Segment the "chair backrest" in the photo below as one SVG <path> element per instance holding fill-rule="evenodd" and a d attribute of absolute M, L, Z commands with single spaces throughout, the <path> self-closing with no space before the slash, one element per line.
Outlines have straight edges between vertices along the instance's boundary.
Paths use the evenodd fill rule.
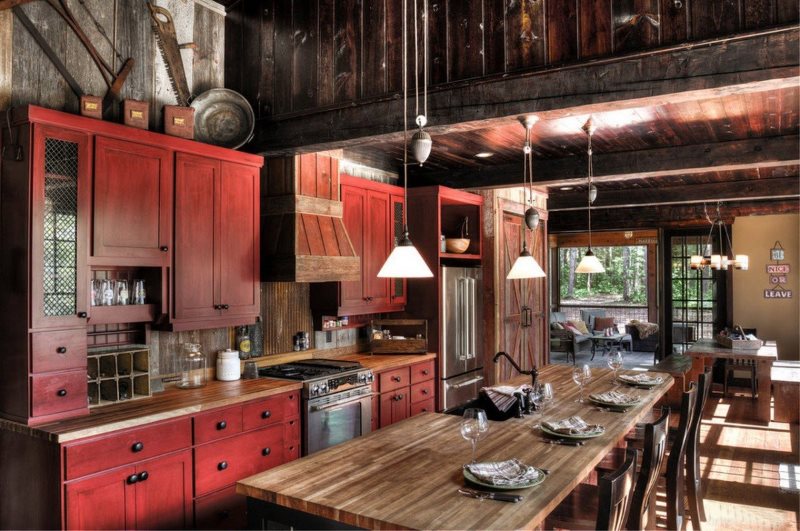
<path fill-rule="evenodd" d="M 691 382 L 689 391 L 682 393 L 680 420 L 668 458 L 666 474 L 667 488 L 667 529 L 681 529 L 681 523 L 678 519 L 682 516 L 683 497 L 684 461 L 689 430 L 695 409 L 698 391 L 696 382 Z"/>
<path fill-rule="evenodd" d="M 687 467 L 694 467 L 695 476 L 699 478 L 699 441 L 700 429 L 703 412 L 712 384 L 712 370 L 710 366 L 702 373 L 698 376 L 697 398 L 687 439 Z"/>
<path fill-rule="evenodd" d="M 662 406 L 662 415 L 656 422 L 645 425 L 645 435 L 642 461 L 631 501 L 630 513 L 627 522 L 627 529 L 644 529 L 648 526 L 647 517 L 651 496 L 658 480 L 666 452 L 669 424 L 670 408 Z"/>
<path fill-rule="evenodd" d="M 598 505 L 598 514 L 596 524 L 596 529 L 606 529 L 610 531 L 617 531 L 623 529 L 628 518 L 630 507 L 630 500 L 634 483 L 635 467 L 639 450 L 632 448 L 627 448 L 625 460 L 621 467 L 615 471 L 602 477 L 598 481 L 599 500 Z"/>
<path fill-rule="evenodd" d="M 550 315 L 550 323 L 556 322 L 560 322 L 562 323 L 567 321 L 567 319 L 565 313 L 561 312 L 551 312 Z"/>
<path fill-rule="evenodd" d="M 581 320 L 585 323 L 589 331 L 592 332 L 594 329 L 594 321 L 596 317 L 606 317 L 606 309 L 580 309 L 580 316 Z"/>

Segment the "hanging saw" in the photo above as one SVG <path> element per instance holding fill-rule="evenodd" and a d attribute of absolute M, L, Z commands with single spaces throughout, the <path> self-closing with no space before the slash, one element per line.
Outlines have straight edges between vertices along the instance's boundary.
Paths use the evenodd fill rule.
<path fill-rule="evenodd" d="M 164 60 L 169 79 L 175 94 L 178 104 L 182 106 L 188 106 L 191 100 L 191 96 L 177 40 L 173 19 L 169 11 L 162 7 L 153 5 L 147 1 L 151 16 L 153 29 L 158 47 Z"/>

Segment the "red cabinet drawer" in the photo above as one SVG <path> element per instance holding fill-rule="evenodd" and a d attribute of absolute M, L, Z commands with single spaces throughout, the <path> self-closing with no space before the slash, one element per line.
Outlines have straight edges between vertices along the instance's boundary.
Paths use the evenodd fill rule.
<path fill-rule="evenodd" d="M 191 426 L 188 417 L 176 420 L 113 433 L 88 442 L 77 443 L 67 446 L 65 452 L 66 476 L 68 480 L 121 465 L 141 461 L 162 454 L 191 446 Z"/>
<path fill-rule="evenodd" d="M 412 404 L 428 400 L 434 398 L 434 380 L 429 380 L 412 385 L 410 391 L 411 402 Z"/>
<path fill-rule="evenodd" d="M 299 441 L 296 443 L 285 446 L 284 451 L 284 462 L 289 462 L 298 459 L 300 456 L 300 445 Z"/>
<path fill-rule="evenodd" d="M 289 420 L 284 423 L 284 433 L 283 435 L 284 443 L 287 444 L 301 441 L 300 440 L 300 422 L 299 418 Z"/>
<path fill-rule="evenodd" d="M 86 328 L 82 329 L 64 330 L 49 332 L 38 332 L 31 334 L 32 372 L 36 373 L 86 368 L 87 360 L 86 356 L 87 348 Z"/>
<path fill-rule="evenodd" d="M 234 407 L 216 410 L 194 416 L 193 419 L 194 443 L 198 444 L 215 440 L 242 432 L 242 406 Z"/>
<path fill-rule="evenodd" d="M 380 392 L 382 393 L 400 388 L 409 385 L 409 368 L 407 367 L 397 369 L 380 373 Z"/>
<path fill-rule="evenodd" d="M 31 409 L 33 417 L 55 414 L 88 407 L 87 388 L 87 377 L 85 369 L 63 372 L 35 375 L 31 377 L 32 392 Z"/>
<path fill-rule="evenodd" d="M 426 362 L 417 364 L 410 367 L 410 381 L 412 385 L 424 381 L 434 379 L 434 364 L 435 360 L 430 360 Z"/>
<path fill-rule="evenodd" d="M 247 431 L 264 426 L 281 422 L 286 419 L 299 417 L 299 392 L 294 391 L 247 404 L 243 405 L 243 431 Z"/>
<path fill-rule="evenodd" d="M 284 428 L 280 424 L 201 446 L 195 448 L 195 494 L 199 496 L 233 484 L 238 480 L 278 465 L 284 461 L 284 451 L 282 437 Z"/>
<path fill-rule="evenodd" d="M 243 529 L 247 528 L 246 505 L 246 497 L 235 492 L 235 486 L 231 486 L 220 491 L 200 497 L 195 500 L 195 529 Z"/>
<path fill-rule="evenodd" d="M 432 398 L 429 399 L 421 402 L 412 403 L 410 407 L 411 411 L 411 416 L 417 415 L 417 414 L 425 412 L 435 412 L 435 400 Z"/>

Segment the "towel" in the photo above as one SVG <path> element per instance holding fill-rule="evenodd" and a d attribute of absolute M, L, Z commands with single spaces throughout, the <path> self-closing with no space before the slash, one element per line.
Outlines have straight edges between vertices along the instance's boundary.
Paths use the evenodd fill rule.
<path fill-rule="evenodd" d="M 466 469 L 477 479 L 483 483 L 501 486 L 525 485 L 540 478 L 541 474 L 536 468 L 523 464 L 517 458 L 499 462 L 474 463 L 466 465 Z"/>
<path fill-rule="evenodd" d="M 645 338 L 658 332 L 659 330 L 658 324 L 655 323 L 643 322 L 636 320 L 632 320 L 628 323 L 633 326 L 637 329 L 640 339 L 645 339 Z"/>
<path fill-rule="evenodd" d="M 618 375 L 618 379 L 623 382 L 628 383 L 635 385 L 657 385 L 663 382 L 663 378 L 659 376 L 652 376 L 645 373 L 640 373 L 633 375 L 624 375 L 622 374 Z"/>
<path fill-rule="evenodd" d="M 618 405 L 633 405 L 640 402 L 641 398 L 636 396 L 618 392 L 616 390 L 598 394 L 590 394 L 590 399 L 599 402 Z"/>
<path fill-rule="evenodd" d="M 575 416 L 558 421 L 548 421 L 541 423 L 545 428 L 553 432 L 571 435 L 585 435 L 605 432 L 604 431 L 604 427 L 599 425 L 589 425 L 580 417 Z"/>
<path fill-rule="evenodd" d="M 527 384 L 518 387 L 510 386 L 502 386 L 484 387 L 481 390 L 490 400 L 499 411 L 506 412 L 515 404 L 517 399 L 514 397 L 514 393 L 520 393 L 524 394 L 524 390 L 529 387 Z"/>

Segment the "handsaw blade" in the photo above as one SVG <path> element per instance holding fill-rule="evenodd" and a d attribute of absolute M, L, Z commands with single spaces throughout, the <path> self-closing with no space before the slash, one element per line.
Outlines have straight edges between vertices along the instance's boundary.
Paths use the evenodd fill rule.
<path fill-rule="evenodd" d="M 156 37 L 156 41 L 164 61 L 170 82 L 175 93 L 178 104 L 184 106 L 188 106 L 191 96 L 178 44 L 173 20 L 169 11 L 162 7 L 153 5 L 148 1 L 147 3 L 151 16 L 153 29 Z"/>

